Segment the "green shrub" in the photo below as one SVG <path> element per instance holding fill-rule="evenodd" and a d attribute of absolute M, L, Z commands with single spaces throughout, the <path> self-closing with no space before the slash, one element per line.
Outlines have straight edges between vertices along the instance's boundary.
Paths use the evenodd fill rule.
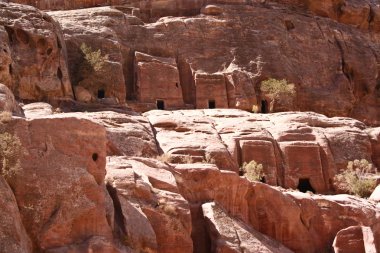
<path fill-rule="evenodd" d="M 241 171 L 246 178 L 250 181 L 261 181 L 264 177 L 265 176 L 262 164 L 259 164 L 255 161 L 253 160 L 248 163 L 244 162 L 243 167 L 242 165 Z"/>
<path fill-rule="evenodd" d="M 288 83 L 285 79 L 279 80 L 271 78 L 269 79 L 261 82 L 261 84 L 260 88 L 261 92 L 271 98 L 272 101 L 276 101 L 275 100 L 279 101 L 292 99 L 294 98 L 296 94 L 295 85 L 291 83 Z"/>
<path fill-rule="evenodd" d="M 16 171 L 20 169 L 20 159 L 22 150 L 21 145 L 19 138 L 8 133 L 4 133 L 0 134 L 0 156 L 2 164 L 1 171 L 1 175 L 5 177 L 6 178 L 8 178 L 12 176 L 16 173 Z"/>
<path fill-rule="evenodd" d="M 361 197 L 369 197 L 376 187 L 376 181 L 374 178 L 370 178 L 366 177 L 373 169 L 373 165 L 363 158 L 362 160 L 356 160 L 348 162 L 347 169 L 341 173 L 335 176 L 335 181 L 339 189 L 355 195 Z"/>
<path fill-rule="evenodd" d="M 82 52 L 84 56 L 84 61 L 81 67 L 81 69 L 82 73 L 89 74 L 96 72 L 94 73 L 100 73 L 104 70 L 104 66 L 109 57 L 108 55 L 103 55 L 102 57 L 102 53 L 100 49 L 93 51 L 91 47 L 86 45 L 85 43 L 81 43 L 80 49 Z"/>
<path fill-rule="evenodd" d="M 261 82 L 261 86 L 260 87 L 261 91 L 275 98 L 281 95 L 289 95 L 291 96 L 295 95 L 295 85 L 291 83 L 288 83 L 285 79 L 279 80 L 271 78 L 269 79 Z"/>

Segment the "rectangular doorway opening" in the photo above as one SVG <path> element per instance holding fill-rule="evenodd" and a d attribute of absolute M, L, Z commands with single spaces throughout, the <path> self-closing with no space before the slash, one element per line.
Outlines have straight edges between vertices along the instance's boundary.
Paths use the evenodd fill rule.
<path fill-rule="evenodd" d="M 208 103 L 208 108 L 211 109 L 215 109 L 216 108 L 216 104 L 215 100 L 209 100 Z"/>
<path fill-rule="evenodd" d="M 103 89 L 99 89 L 98 92 L 98 96 L 96 96 L 100 99 L 106 98 L 105 97 L 105 90 Z"/>
<path fill-rule="evenodd" d="M 157 109 L 161 110 L 165 110 L 165 105 L 164 100 L 156 100 L 156 103 Z"/>

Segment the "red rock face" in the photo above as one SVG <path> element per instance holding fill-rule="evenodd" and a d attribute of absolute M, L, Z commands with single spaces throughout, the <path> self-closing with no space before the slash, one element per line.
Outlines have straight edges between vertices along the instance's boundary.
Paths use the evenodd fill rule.
<path fill-rule="evenodd" d="M 21 158 L 21 170 L 8 180 L 15 194 L 24 226 L 33 243 L 35 250 L 53 251 L 59 248 L 92 248 L 91 244 L 96 244 L 97 238 L 112 244 L 112 231 L 110 225 L 111 221 L 107 219 L 109 211 L 108 204 L 109 197 L 104 186 L 106 146 L 106 137 L 104 128 L 84 119 L 68 118 L 53 118 L 55 119 L 18 120 L 8 124 L 7 128 L 21 140 L 24 152 Z"/>
<path fill-rule="evenodd" d="M 346 118 L 329 118 L 313 113 L 298 113 L 254 114 L 236 110 L 215 110 L 185 111 L 168 112 L 152 111 L 145 114 L 155 129 L 157 142 L 164 153 L 168 153 L 175 157 L 191 155 L 194 161 L 206 160 L 207 156 L 213 158 L 220 169 L 236 171 L 238 167 L 253 160 L 262 164 L 266 175 L 265 181 L 270 184 L 295 189 L 304 183 L 312 186 L 309 190 L 321 193 L 327 193 L 335 189 L 333 183 L 335 175 L 341 170 L 346 168 L 348 161 L 359 159 L 366 159 L 371 162 L 371 156 L 376 158 L 373 162 L 377 165 L 378 150 L 376 141 L 371 142 L 372 137 L 365 132 L 376 133 L 377 128 L 365 130 L 365 126 L 361 122 Z"/>
<path fill-rule="evenodd" d="M 370 201 L 347 195 L 333 195 L 327 196 L 296 192 L 260 183 L 253 183 L 238 175 L 238 167 L 244 161 L 253 158 L 263 162 L 269 184 L 296 187 L 300 179 L 308 178 L 311 185 L 317 192 L 332 191 L 330 182 L 344 159 L 378 156 L 371 141 L 373 131 L 357 120 L 345 118 L 329 118 L 313 113 L 281 113 L 268 115 L 252 114 L 238 110 L 151 111 L 144 116 L 112 112 L 106 117 L 105 112 L 89 113 L 71 113 L 54 115 L 45 104 L 39 104 L 24 106 L 25 115 L 31 119 L 16 119 L 0 127 L 20 137 L 24 150 L 21 159 L 21 170 L 7 180 L 11 187 L 0 187 L 6 196 L 12 196 L 11 189 L 15 198 L 0 209 L 0 213 L 14 212 L 11 219 L 0 218 L 0 228 L 11 225 L 11 233 L 0 232 L 8 237 L 0 240 L 0 244 L 11 249 L 42 250 L 50 253 L 67 252 L 129 252 L 133 251 L 154 252 L 238 252 L 245 248 L 249 252 L 330 252 L 333 246 L 337 252 L 344 252 L 346 242 L 355 243 L 355 249 L 379 247 L 380 228 L 378 224 L 379 210 L 376 196 Z M 177 159 L 189 155 L 195 163 L 184 164 L 185 160 L 178 159 L 178 164 L 163 163 L 154 158 L 132 157 L 137 156 L 154 156 L 154 144 L 160 152 L 167 152 Z M 107 151 L 107 145 L 115 148 Z M 361 227 L 362 234 L 358 229 L 347 229 Z M 300 159 L 294 159 L 297 152 Z"/>
<path fill-rule="evenodd" d="M 266 95 L 259 92 L 259 81 L 269 78 L 286 79 L 296 85 L 297 96 L 294 102 L 285 106 L 277 103 L 273 107 L 274 111 L 290 110 L 315 111 L 331 116 L 350 116 L 361 120 L 368 124 L 379 124 L 378 70 L 377 66 L 378 38 L 376 30 L 364 31 L 346 23 L 338 23 L 328 18 L 316 17 L 310 14 L 304 15 L 304 10 L 300 9 L 290 10 L 290 4 L 255 4 L 219 5 L 224 11 L 219 15 L 202 15 L 187 18 L 171 17 L 162 18 L 155 23 L 145 24 L 138 18 L 136 13 L 120 8 L 124 13 L 113 8 L 104 7 L 91 9 L 48 13 L 61 23 L 68 49 L 72 80 L 79 80 L 74 67 L 83 57 L 78 53 L 79 45 L 84 42 L 107 54 L 119 66 L 114 68 L 112 79 L 117 77 L 119 81 L 110 81 L 107 75 L 100 77 L 96 82 L 104 82 L 107 96 L 116 97 L 121 101 L 123 80 L 126 91 L 126 96 L 132 103 L 149 101 L 154 106 L 155 100 L 162 100 L 173 107 L 183 104 L 190 105 L 194 108 L 225 107 L 252 110 L 252 106 L 262 107 L 262 100 L 266 99 Z M 163 57 L 177 60 L 171 71 L 165 65 L 156 63 L 145 66 L 134 58 L 135 51 L 150 55 L 151 59 Z M 168 91 L 162 95 L 160 83 L 167 83 Z M 157 87 L 150 85 L 151 79 L 160 80 Z M 139 93 L 139 85 L 143 89 L 150 86 L 149 92 Z M 178 87 L 182 89 L 182 100 L 176 84 L 178 79 L 177 68 L 179 79 Z M 97 92 L 96 85 L 89 89 L 93 94 Z M 87 33 L 88 26 L 96 28 Z M 136 78 L 135 73 L 145 73 Z M 152 105 L 144 107 L 152 110 Z M 161 77 L 156 73 L 165 73 Z M 110 38 L 115 43 L 108 43 Z"/>
<path fill-rule="evenodd" d="M 0 248 L 5 252 L 25 252 L 27 253 L 32 252 L 32 244 L 23 224 L 22 223 L 20 215 L 15 196 L 7 183 L 1 175 L 0 178 L 0 192 L 2 197 L 0 201 L 0 214 L 2 218 L 0 220 Z"/>
<path fill-rule="evenodd" d="M 10 88 L 15 94 L 17 98 L 30 101 L 50 100 L 62 98 L 72 98 L 72 94 L 71 85 L 67 69 L 67 64 L 65 52 L 66 48 L 61 34 L 59 25 L 48 15 L 30 7 L 20 5 L 0 3 L 0 31 L 1 47 L 0 60 L 1 64 L 0 71 L 0 81 Z"/>

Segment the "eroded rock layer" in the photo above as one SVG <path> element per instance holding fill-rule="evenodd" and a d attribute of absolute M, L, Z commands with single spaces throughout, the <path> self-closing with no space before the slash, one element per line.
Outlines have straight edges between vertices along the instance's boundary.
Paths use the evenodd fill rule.
<path fill-rule="evenodd" d="M 124 78 L 126 87 L 126 97 L 141 103 L 146 103 L 148 108 L 159 106 L 163 108 L 175 108 L 188 105 L 198 109 L 213 106 L 223 108 L 230 107 L 251 110 L 253 105 L 262 106 L 262 100 L 267 99 L 259 91 L 259 81 L 268 78 L 286 79 L 296 84 L 297 96 L 293 103 L 282 104 L 278 103 L 274 105 L 274 110 L 312 110 L 332 116 L 350 116 L 372 124 L 379 124 L 378 56 L 379 52 L 378 33 L 374 31 L 364 31 L 351 25 L 338 23 L 328 18 L 321 18 L 297 9 L 293 10 L 286 5 L 272 3 L 268 5 L 263 4 L 219 5 L 222 10 L 220 15 L 209 15 L 205 14 L 192 17 L 164 17 L 154 23 L 146 24 L 131 12 L 108 7 L 69 11 L 49 12 L 62 26 L 65 40 L 69 47 L 69 63 L 73 79 L 79 78 L 77 85 L 87 88 L 93 94 L 97 94 L 99 88 L 95 86 L 90 88 L 83 84 L 78 76 L 76 64 L 81 61 L 80 44 L 85 43 L 109 55 L 112 62 L 119 65 L 113 68 L 115 75 L 102 77 L 94 82 L 103 84 L 106 94 L 120 98 L 117 90 L 122 90 Z M 159 80 L 157 73 L 165 74 L 165 82 Z M 146 55 L 143 61 L 140 53 Z M 120 81 L 113 81 L 116 75 Z M 161 105 L 155 103 L 162 99 Z"/>
<path fill-rule="evenodd" d="M 1 125 L 2 131 L 7 131 L 20 138 L 24 150 L 20 161 L 21 168 L 5 178 L 2 188 L 10 202 L 0 209 L 3 214 L 12 211 L 13 217 L 0 221 L 0 226 L 10 226 L 12 231 L 1 238 L 0 245 L 10 249 L 23 249 L 27 252 L 239 252 L 329 252 L 344 252 L 346 242 L 354 242 L 357 249 L 379 249 L 380 233 L 379 221 L 380 209 L 375 196 L 371 201 L 347 195 L 323 195 L 297 192 L 290 189 L 300 188 L 301 180 L 307 180 L 312 190 L 318 193 L 334 193 L 333 178 L 339 169 L 343 169 L 347 160 L 378 157 L 370 133 L 376 132 L 376 128 L 369 129 L 361 122 L 347 118 L 330 118 L 314 113 L 280 113 L 268 115 L 252 114 L 238 110 L 226 110 L 150 111 L 143 116 L 130 113 L 104 112 L 52 114 L 44 104 L 39 103 L 24 108 L 27 119 L 17 119 Z M 253 183 L 238 174 L 241 163 L 253 159 L 263 164 L 268 184 Z M 156 155 L 164 153 L 169 154 L 173 160 L 169 163 Z"/>
<path fill-rule="evenodd" d="M 50 100 L 62 98 L 73 98 L 70 79 L 67 67 L 66 50 L 60 27 L 49 15 L 28 6 L 0 3 L 0 82 L 9 87 L 14 93 L 17 98 L 27 101 L 33 101 Z"/>

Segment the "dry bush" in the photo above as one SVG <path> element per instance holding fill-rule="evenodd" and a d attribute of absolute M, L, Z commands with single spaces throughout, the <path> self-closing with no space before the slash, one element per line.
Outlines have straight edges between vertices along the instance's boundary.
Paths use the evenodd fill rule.
<path fill-rule="evenodd" d="M 257 113 L 261 110 L 259 110 L 259 106 L 257 105 L 253 105 L 252 108 L 251 112 L 252 111 L 253 113 Z"/>
<path fill-rule="evenodd" d="M 347 169 L 341 173 L 335 176 L 334 180 L 338 187 L 340 189 L 354 195 L 361 197 L 369 197 L 372 193 L 376 187 L 376 180 L 373 178 L 368 178 L 369 173 L 373 172 L 373 165 L 365 159 L 360 160 L 348 161 Z"/>
<path fill-rule="evenodd" d="M 172 163 L 174 161 L 174 157 L 171 155 L 167 153 L 165 153 L 161 155 L 156 157 L 156 159 L 162 162 L 167 163 Z"/>
<path fill-rule="evenodd" d="M 243 166 L 240 169 L 243 175 L 244 176 L 250 181 L 261 181 L 264 177 L 265 176 L 262 164 L 259 164 L 255 161 L 253 160 L 248 163 L 244 162 Z"/>
<path fill-rule="evenodd" d="M 186 164 L 190 164 L 194 162 L 192 157 L 189 155 L 174 156 L 170 154 L 166 153 L 165 153 L 161 155 L 156 157 L 156 159 L 162 162 L 169 163 L 175 163 Z"/>
<path fill-rule="evenodd" d="M 81 67 L 81 72 L 85 74 L 97 73 L 101 73 L 103 71 L 105 63 L 109 59 L 109 55 L 102 55 L 102 53 L 100 49 L 99 49 L 95 51 L 89 46 L 88 47 L 85 43 L 81 43 L 80 49 L 82 52 L 84 56 L 84 61 Z"/>
<path fill-rule="evenodd" d="M 20 159 L 22 151 L 21 143 L 19 138 L 16 136 L 12 135 L 8 133 L 4 133 L 0 134 L 0 156 L 2 164 L 1 171 L 1 175 L 5 177 L 6 178 L 8 178 L 14 175 L 20 168 Z"/>
<path fill-rule="evenodd" d="M 158 201 L 158 205 L 160 209 L 164 211 L 164 213 L 165 213 L 170 216 L 178 216 L 177 209 L 173 204 L 166 202 L 168 201 L 164 198 L 160 198 Z"/>
<path fill-rule="evenodd" d="M 189 155 L 185 155 L 180 157 L 180 162 L 182 163 L 189 164 L 193 163 L 193 158 Z"/>
<path fill-rule="evenodd" d="M 202 163 L 211 164 L 216 164 L 216 161 L 214 157 L 213 158 L 211 154 L 206 154 L 204 159 L 203 159 Z"/>
<path fill-rule="evenodd" d="M 10 112 L 4 111 L 0 113 L 0 123 L 5 124 L 10 122 L 11 120 L 12 122 L 12 113 Z"/>

